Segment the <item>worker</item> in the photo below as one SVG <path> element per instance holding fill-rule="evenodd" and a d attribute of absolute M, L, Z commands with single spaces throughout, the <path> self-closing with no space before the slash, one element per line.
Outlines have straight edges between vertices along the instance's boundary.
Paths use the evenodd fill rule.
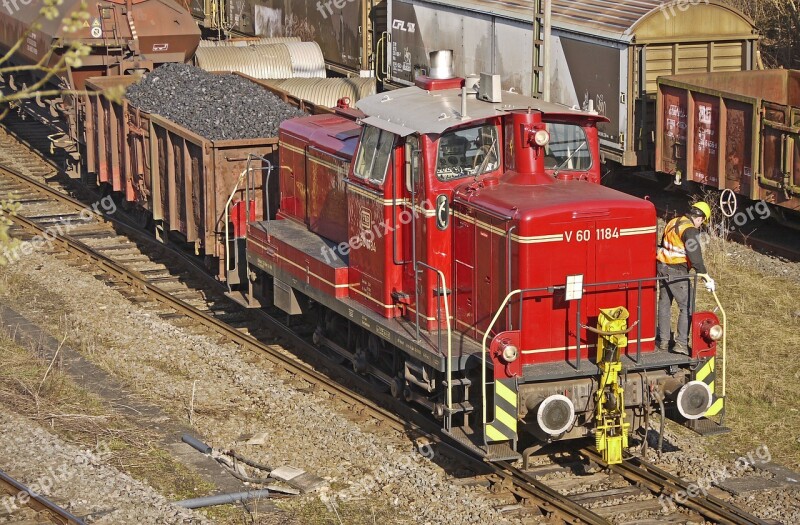
<path fill-rule="evenodd" d="M 707 224 L 711 214 L 710 206 L 704 202 L 698 202 L 693 204 L 687 214 L 672 219 L 666 226 L 657 255 L 657 272 L 660 279 L 659 285 L 658 320 L 656 350 L 668 351 L 670 339 L 671 317 L 671 307 L 673 300 L 678 304 L 679 314 L 673 349 L 675 353 L 688 354 L 688 335 L 689 321 L 688 317 L 689 295 L 689 271 L 693 268 L 699 277 L 703 278 L 707 289 L 712 292 L 716 289 L 714 281 L 708 276 L 702 254 L 699 229 L 703 223 Z"/>

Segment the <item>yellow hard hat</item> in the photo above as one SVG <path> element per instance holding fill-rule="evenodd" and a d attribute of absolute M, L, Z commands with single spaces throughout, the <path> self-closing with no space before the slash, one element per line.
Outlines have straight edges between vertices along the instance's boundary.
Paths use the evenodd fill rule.
<path fill-rule="evenodd" d="M 700 201 L 692 204 L 692 209 L 691 211 L 697 214 L 697 209 L 703 215 L 704 219 L 704 223 L 708 223 L 711 215 L 711 210 L 709 205 L 705 202 Z"/>

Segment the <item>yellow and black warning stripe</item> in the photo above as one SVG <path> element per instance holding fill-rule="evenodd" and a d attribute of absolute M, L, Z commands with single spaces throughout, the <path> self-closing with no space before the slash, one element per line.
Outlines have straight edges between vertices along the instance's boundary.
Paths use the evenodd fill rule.
<path fill-rule="evenodd" d="M 507 379 L 503 380 L 495 379 L 494 406 L 494 412 L 495 416 L 494 420 L 486 425 L 486 436 L 488 442 L 513 440 L 517 439 L 518 397 L 516 383 L 516 379 Z"/>
<path fill-rule="evenodd" d="M 724 408 L 724 398 L 718 397 L 715 391 L 715 384 L 716 374 L 715 370 L 716 358 L 712 356 L 695 371 L 694 378 L 696 380 L 702 381 L 707 384 L 712 393 L 712 402 L 711 406 L 705 415 L 705 417 L 712 417 L 723 412 Z"/>

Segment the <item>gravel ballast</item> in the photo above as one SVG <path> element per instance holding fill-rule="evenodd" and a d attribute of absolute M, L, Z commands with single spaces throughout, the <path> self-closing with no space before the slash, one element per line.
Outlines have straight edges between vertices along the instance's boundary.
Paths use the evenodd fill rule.
<path fill-rule="evenodd" d="M 150 487 L 136 480 L 105 463 L 104 458 L 108 453 L 102 441 L 94 450 L 83 449 L 65 442 L 25 419 L 0 408 L 0 455 L 3 469 L 31 490 L 47 497 L 77 516 L 91 516 L 87 523 L 114 525 L 161 524 L 200 524 L 209 522 L 191 511 L 172 504 Z M 16 498 L 2 493 L 0 497 L 0 523 L 18 523 L 31 512 L 24 504 L 24 496 Z"/>
<path fill-rule="evenodd" d="M 203 137 L 213 140 L 228 140 L 276 137 L 280 123 L 285 120 L 305 114 L 255 83 L 234 74 L 213 74 L 188 64 L 166 64 L 143 76 L 143 80 L 128 87 L 126 97 L 133 106 L 145 111 L 163 116 Z"/>

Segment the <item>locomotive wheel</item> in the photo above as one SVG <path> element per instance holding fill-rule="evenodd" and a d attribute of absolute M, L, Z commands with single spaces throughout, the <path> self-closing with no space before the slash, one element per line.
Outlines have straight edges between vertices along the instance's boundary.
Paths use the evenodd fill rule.
<path fill-rule="evenodd" d="M 403 396 L 404 389 L 406 388 L 406 384 L 405 380 L 399 376 L 395 376 L 393 380 L 389 386 L 390 393 L 394 398 L 399 399 Z"/>

